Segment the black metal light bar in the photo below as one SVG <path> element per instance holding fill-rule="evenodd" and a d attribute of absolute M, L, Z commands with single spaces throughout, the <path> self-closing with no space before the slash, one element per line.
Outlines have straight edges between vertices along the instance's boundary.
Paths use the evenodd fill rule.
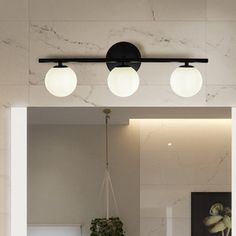
<path fill-rule="evenodd" d="M 41 58 L 39 59 L 39 63 L 68 63 L 72 62 L 83 63 L 121 63 L 123 62 L 128 63 L 126 62 L 133 63 L 145 62 L 148 63 L 172 63 L 170 62 L 177 63 L 208 63 L 208 59 L 206 58 L 113 58 L 115 59 L 107 58 L 98 58 L 94 57 L 94 58 L 86 57 L 82 57 L 80 58 Z"/>
<path fill-rule="evenodd" d="M 106 63 L 109 70 L 111 70 L 116 67 L 123 66 L 127 66 L 131 67 L 137 71 L 141 65 L 141 63 L 184 63 L 187 65 L 190 63 L 207 63 L 209 59 L 203 58 L 164 58 L 158 57 L 142 58 L 140 52 L 136 46 L 128 42 L 118 42 L 111 47 L 108 51 L 105 57 L 102 58 L 98 57 L 86 57 L 60 58 L 62 57 L 56 58 L 40 58 L 38 63 L 58 63 L 59 66 L 61 66 L 65 63 L 75 62 L 78 63 Z"/>

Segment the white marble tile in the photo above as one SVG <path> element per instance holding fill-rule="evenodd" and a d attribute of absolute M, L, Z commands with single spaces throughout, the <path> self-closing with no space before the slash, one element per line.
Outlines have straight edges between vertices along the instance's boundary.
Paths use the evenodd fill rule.
<path fill-rule="evenodd" d="M 194 120 L 196 119 L 188 120 L 181 119 L 177 120 L 157 119 L 155 120 L 140 120 L 140 177 L 140 201 L 141 227 L 143 235 L 149 235 L 148 232 L 152 233 L 156 230 L 160 230 L 159 222 L 164 219 L 166 223 L 164 235 L 191 235 L 191 192 L 223 192 L 231 191 L 231 120 L 211 120 Z M 171 142 L 171 146 L 167 145 Z M 157 233 L 152 234 L 157 236 Z"/>
<path fill-rule="evenodd" d="M 210 20 L 236 20 L 236 4 L 235 0 L 207 0 L 207 19 Z"/>
<path fill-rule="evenodd" d="M 204 87 L 199 94 L 191 98 L 186 99 L 176 96 L 171 90 L 170 86 L 166 86 L 162 85 L 158 86 L 140 86 L 138 91 L 133 95 L 129 97 L 125 98 L 118 97 L 110 92 L 107 86 L 86 86 L 82 85 L 78 86 L 75 92 L 71 95 L 65 98 L 57 98 L 50 94 L 46 89 L 44 85 L 40 86 L 30 86 L 30 98 L 29 105 L 32 106 L 138 106 L 179 106 L 196 106 L 204 103 L 205 99 L 205 92 Z"/>
<path fill-rule="evenodd" d="M 207 86 L 206 91 L 207 95 L 206 98 L 206 102 L 208 105 L 209 106 L 235 106 L 236 104 L 236 86 L 231 85 L 225 85 L 227 86 L 221 85 L 217 86 L 211 85 L 213 86 Z"/>
<path fill-rule="evenodd" d="M 3 168 L 6 167 L 4 163 L 6 162 L 5 158 L 3 156 L 9 153 L 5 153 L 5 150 L 8 150 L 10 147 L 10 108 L 6 108 L 2 107 L 1 109 L 0 107 L 0 150 L 3 150 L 1 154 L 1 158 L 2 164 L 4 164 L 4 166 L 1 171 L 4 172 L 7 172 L 7 170 L 8 169 Z M 3 170 L 5 169 L 5 171 Z M 5 174 L 7 173 L 3 173 Z"/>
<path fill-rule="evenodd" d="M 6 236 L 10 235 L 10 216 L 7 214 L 0 214 L 0 236 Z"/>
<path fill-rule="evenodd" d="M 138 72 L 140 79 L 140 83 L 143 85 L 169 85 L 170 83 L 170 78 L 172 73 L 175 69 L 181 65 L 182 64 L 172 63 L 165 63 L 167 64 L 159 63 L 160 64 L 156 63 L 157 64 L 151 63 L 143 63 L 140 68 Z M 206 66 L 207 68 L 206 64 L 197 64 L 197 63 L 193 65 L 199 70 L 202 75 L 203 80 L 203 84 L 207 83 Z M 175 56 L 170 56 L 173 57 Z"/>
<path fill-rule="evenodd" d="M 231 174 L 231 120 L 188 120 L 180 119 L 178 120 L 144 120 L 140 121 L 140 136 L 141 148 L 140 152 L 141 164 L 141 183 L 144 184 L 230 184 Z M 168 146 L 169 142 L 173 146 Z"/>
<path fill-rule="evenodd" d="M 217 21 L 207 22 L 207 55 L 209 59 L 209 62 L 207 66 L 207 84 L 214 85 L 235 85 L 236 83 L 235 77 L 236 71 L 236 46 L 235 48 L 236 42 L 236 33 L 235 29 L 236 25 L 236 22 L 232 21 L 229 22 L 225 21 L 221 22 Z"/>
<path fill-rule="evenodd" d="M 0 0 L 0 20 L 17 21 L 24 21 L 28 20 L 28 0 Z"/>
<path fill-rule="evenodd" d="M 206 0 L 197 0 L 199 1 L 191 0 L 177 0 L 179 1 L 173 0 L 151 0 L 150 3 L 152 7 L 154 20 L 205 20 L 206 18 Z"/>
<path fill-rule="evenodd" d="M 189 105 L 194 106 L 204 102 L 205 96 L 205 92 L 204 88 L 194 97 L 186 99 L 179 97 L 173 93 L 169 85 L 153 85 L 147 86 L 143 85 L 145 86 L 140 86 L 137 92 L 131 96 L 126 98 L 121 98 L 116 96 L 112 94 L 106 86 L 93 86 L 93 90 L 88 98 L 90 102 L 94 103 L 97 106 L 102 106 L 106 105 L 111 106 L 138 106 L 154 106 L 185 106 Z"/>
<path fill-rule="evenodd" d="M 28 86 L 0 86 L 0 149 L 8 149 L 10 146 L 10 107 L 13 106 L 27 106 L 28 102 Z"/>
<path fill-rule="evenodd" d="M 203 163 L 195 166 L 187 164 L 185 166 L 182 158 L 183 163 L 180 165 L 177 155 L 169 155 L 166 153 L 159 153 L 160 156 L 166 157 L 166 161 L 158 161 L 157 158 L 159 157 L 157 153 L 154 158 L 147 157 L 146 161 L 141 160 L 141 182 L 144 184 L 174 184 L 223 184 L 229 184 L 230 182 L 231 173 L 230 168 L 227 167 L 227 160 L 223 161 L 225 157 L 223 156 L 217 156 L 214 154 L 207 154 L 212 160 L 211 166 L 204 165 Z M 199 158 L 202 154 L 195 155 L 191 155 L 187 151 L 186 154 L 191 160 Z M 185 177 L 188 176 L 188 178 Z"/>
<path fill-rule="evenodd" d="M 173 218 L 172 223 L 171 221 L 172 227 L 172 235 L 175 236 L 181 236 L 186 235 L 184 236 L 191 235 L 191 218 Z"/>
<path fill-rule="evenodd" d="M 29 93 L 29 106 L 96 106 L 92 100 L 90 100 L 91 93 L 93 92 L 93 87 L 91 86 L 79 86 L 73 94 L 67 97 L 61 98 L 56 97 L 49 93 L 44 85 L 40 86 L 30 86 Z"/>
<path fill-rule="evenodd" d="M 90 20 L 94 21 L 99 20 L 111 21 L 138 20 L 151 20 L 152 16 L 151 9 L 148 0 L 141 0 L 137 1 L 133 0 L 126 1 L 92 0 L 70 0 L 66 1 L 60 0 L 50 0 L 45 2 L 34 0 L 30 0 L 30 19 L 33 20 Z"/>
<path fill-rule="evenodd" d="M 52 65 L 43 65 L 38 63 L 38 57 L 63 56 L 105 56 L 110 46 L 119 41 L 128 41 L 132 42 L 138 46 L 143 56 L 150 57 L 154 56 L 161 57 L 205 57 L 206 53 L 205 48 L 205 22 L 127 22 L 123 23 L 117 22 L 86 22 L 32 22 L 30 29 L 30 84 L 35 85 L 42 84 L 47 71 Z M 88 85 L 102 85 L 106 84 L 107 78 L 109 72 L 104 64 L 70 64 L 77 74 L 79 84 Z M 169 78 L 174 68 L 176 68 L 177 64 L 156 64 L 143 64 L 138 72 L 141 79 L 141 84 L 145 85 L 154 84 L 169 84 Z M 205 65 L 196 65 L 201 71 L 205 79 Z"/>
<path fill-rule="evenodd" d="M 140 190 L 140 199 L 141 217 L 147 217 L 151 218 L 158 217 L 169 217 L 166 209 L 171 208 L 172 213 L 172 217 L 178 217 L 191 218 L 191 192 L 226 192 L 231 191 L 231 185 L 187 185 L 180 184 L 178 185 L 170 185 L 166 184 L 160 185 L 142 185 L 141 183 Z"/>
<path fill-rule="evenodd" d="M 144 152 L 166 151 L 170 152 L 185 151 L 189 152 L 193 150 L 197 149 L 201 147 L 200 151 L 204 152 L 208 151 L 224 151 L 230 150 L 231 141 L 231 120 L 227 119 L 173 119 L 143 119 L 139 121 L 140 123 L 140 130 L 141 154 Z M 208 131 L 207 135 L 202 135 L 206 129 Z M 172 142 L 172 146 L 167 146 L 168 142 Z M 141 158 L 145 158 L 146 157 L 141 155 Z M 189 138 L 191 133 L 191 140 Z"/>
<path fill-rule="evenodd" d="M 155 199 L 156 197 L 153 190 L 150 189 L 149 191 L 145 188 L 146 186 L 141 185 L 140 188 L 140 218 L 166 218 L 167 216 L 167 205 L 164 207 L 157 206 L 156 203 Z M 148 195 L 146 194 L 147 190 L 149 192 Z M 153 197 L 152 201 L 151 202 L 150 198 Z M 153 200 L 154 199 L 154 202 Z"/>
<path fill-rule="evenodd" d="M 0 215 L 9 213 L 10 207 L 10 191 L 9 178 L 4 176 L 0 176 Z"/>
<path fill-rule="evenodd" d="M 27 106 L 28 102 L 28 94 L 29 86 L 23 85 L 0 85 L 0 106 L 7 108 L 8 108 L 12 106 Z"/>
<path fill-rule="evenodd" d="M 29 60 L 28 55 L 29 57 L 28 50 L 28 22 L 7 22 L 0 22 L 0 54 L 2 59 L 0 65 L 0 69 L 1 73 L 0 78 L 0 85 L 24 85 L 28 84 L 28 76 Z"/>
<path fill-rule="evenodd" d="M 162 236 L 166 236 L 166 219 L 164 218 L 141 218 L 140 221 L 140 236 L 157 236 L 155 235 Z"/>
<path fill-rule="evenodd" d="M 0 149 L 0 176 L 10 176 L 10 151 L 7 149 Z"/>
<path fill-rule="evenodd" d="M 189 218 L 171 218 L 167 220 L 166 218 L 141 218 L 141 231 L 140 235 L 143 236 L 157 236 L 155 235 L 162 236 L 167 236 L 165 235 L 171 236 L 178 235 L 176 236 L 191 235 L 191 219 Z"/>

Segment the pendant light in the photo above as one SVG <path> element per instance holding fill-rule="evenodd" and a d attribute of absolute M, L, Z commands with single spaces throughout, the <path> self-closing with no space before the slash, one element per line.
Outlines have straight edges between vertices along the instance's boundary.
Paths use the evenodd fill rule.
<path fill-rule="evenodd" d="M 110 117 L 109 115 L 112 111 L 109 109 L 104 109 L 103 112 L 105 115 L 105 126 L 106 130 L 105 134 L 106 148 L 105 153 L 106 151 L 105 168 L 105 173 L 101 188 L 100 193 L 98 197 L 99 201 L 100 202 L 104 189 L 105 191 L 106 213 L 105 212 L 106 217 L 101 217 L 93 219 L 92 218 L 91 224 L 90 231 L 91 229 L 91 234 L 89 235 L 117 235 L 124 236 L 125 234 L 123 227 L 123 223 L 119 217 L 118 207 L 113 188 L 111 178 L 109 171 L 108 145 L 108 139 L 109 141 L 108 132 L 108 121 Z M 111 214 L 111 210 L 110 208 L 111 204 L 110 200 L 114 200 L 115 212 Z M 116 216 L 112 215 L 115 213 Z M 101 204 L 98 205 L 101 206 Z M 110 195 L 111 192 L 111 197 Z"/>
<path fill-rule="evenodd" d="M 77 85 L 77 78 L 75 72 L 70 68 L 64 65 L 60 64 L 57 66 L 55 66 L 48 71 L 45 78 L 45 85 L 48 91 L 53 95 L 57 97 L 65 97 L 71 94 L 75 89 Z"/>
<path fill-rule="evenodd" d="M 99 196 L 98 197 L 99 200 L 101 200 L 101 196 L 103 195 L 103 192 L 105 192 L 106 214 L 106 219 L 109 220 L 110 218 L 110 208 L 111 204 L 110 200 L 113 200 L 114 205 L 115 209 L 115 214 L 117 215 L 119 214 L 117 201 L 115 195 L 114 191 L 110 174 L 109 165 L 109 147 L 108 149 L 109 143 L 109 139 L 108 124 L 110 117 L 111 110 L 109 109 L 104 109 L 103 112 L 105 115 L 105 172 L 101 187 Z M 110 195 L 111 193 L 111 197 Z"/>
<path fill-rule="evenodd" d="M 185 97 L 185 98 L 194 96 L 195 95 L 199 92 L 202 86 L 202 77 L 200 72 L 195 68 L 187 63 L 186 64 L 175 69 L 172 74 L 170 80 L 170 84 L 171 88 L 175 94 L 181 97 Z"/>

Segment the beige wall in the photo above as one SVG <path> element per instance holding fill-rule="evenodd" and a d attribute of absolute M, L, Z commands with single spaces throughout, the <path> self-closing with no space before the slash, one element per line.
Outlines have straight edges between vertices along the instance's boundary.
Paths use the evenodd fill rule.
<path fill-rule="evenodd" d="M 106 216 L 102 206 L 103 202 L 99 202 L 98 197 L 104 174 L 105 147 L 104 136 L 104 125 L 30 125 L 28 134 L 28 223 L 51 224 L 65 224 L 82 223 L 86 235 L 89 235 L 89 228 L 91 219 L 100 216 Z M 110 155 L 111 175 L 119 207 L 119 213 L 121 218 L 124 222 L 127 235 L 131 236 L 135 236 L 139 235 L 139 205 L 140 201 L 139 164 L 139 129 L 136 122 L 131 122 L 130 125 L 118 125 L 110 127 Z"/>

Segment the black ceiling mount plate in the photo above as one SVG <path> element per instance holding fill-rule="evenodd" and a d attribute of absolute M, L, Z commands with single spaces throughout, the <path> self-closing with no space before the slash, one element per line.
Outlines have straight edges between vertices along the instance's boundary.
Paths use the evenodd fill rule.
<path fill-rule="evenodd" d="M 119 42 L 115 44 L 108 50 L 108 51 L 106 55 L 106 59 L 110 62 L 106 62 L 108 69 L 111 71 L 113 68 L 121 66 L 127 66 L 131 67 L 135 70 L 137 71 L 140 67 L 141 65 L 141 61 L 137 61 L 140 60 L 141 60 L 141 56 L 140 52 L 136 46 L 131 43 L 127 42 Z M 120 62 L 114 61 L 113 63 L 112 59 L 118 59 L 122 60 L 123 59 L 125 61 L 125 59 L 132 59 L 132 58 L 137 60 L 134 61 L 124 62 Z"/>

